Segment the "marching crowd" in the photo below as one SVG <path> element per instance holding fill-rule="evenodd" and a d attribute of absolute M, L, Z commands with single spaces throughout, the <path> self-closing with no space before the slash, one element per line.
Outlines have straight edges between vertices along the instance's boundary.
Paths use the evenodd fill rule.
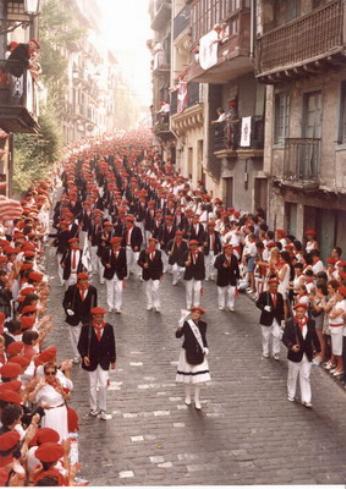
<path fill-rule="evenodd" d="M 176 333 L 183 341 L 175 380 L 184 384 L 186 405 L 192 404 L 192 393 L 195 408 L 201 410 L 200 386 L 210 379 L 208 360 L 207 324 L 203 319 L 202 294 L 204 281 L 216 282 L 216 309 L 236 314 L 238 292 L 243 291 L 253 297 L 259 310 L 263 358 L 280 359 L 281 342 L 287 347 L 288 366 L 287 395 L 289 401 L 296 401 L 296 385 L 299 377 L 302 404 L 311 408 L 310 372 L 312 364 L 321 364 L 335 376 L 345 380 L 344 367 L 346 352 L 346 265 L 340 247 L 335 247 L 326 261 L 321 260 L 315 229 L 306 229 L 303 242 L 289 235 L 282 229 L 270 230 L 261 209 L 252 214 L 225 207 L 221 199 L 211 197 L 200 184 L 197 189 L 185 178 L 178 174 L 170 162 L 164 162 L 144 131 L 98 142 L 69 155 L 51 180 L 36 182 L 19 203 L 0 199 L 0 329 L 0 483 L 12 485 L 78 485 L 78 415 L 67 403 L 74 388 L 71 376 L 73 365 L 81 363 L 89 378 L 90 415 L 105 421 L 111 418 L 107 411 L 108 370 L 116 367 L 116 347 L 113 326 L 104 320 L 107 314 L 114 319 L 123 311 L 125 280 L 144 281 L 148 312 L 161 313 L 160 284 L 164 274 L 169 275 L 173 286 L 185 285 L 185 300 Z M 65 287 L 63 306 L 74 359 L 58 362 L 55 346 L 45 347 L 45 337 L 54 326 L 54 318 L 46 314 L 50 288 L 45 271 L 45 245 L 55 245 L 60 286 Z M 98 304 L 98 290 L 103 283 L 106 288 L 107 310 Z M 55 190 L 55 202 L 50 198 Z"/>

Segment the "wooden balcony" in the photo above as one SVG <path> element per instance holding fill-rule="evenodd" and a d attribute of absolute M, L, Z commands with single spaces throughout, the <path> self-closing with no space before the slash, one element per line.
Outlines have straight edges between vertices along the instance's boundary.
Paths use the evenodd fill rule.
<path fill-rule="evenodd" d="M 272 84 L 285 80 L 325 71 L 327 65 L 344 63 L 344 54 L 345 42 L 344 35 L 345 9 L 343 0 L 334 0 L 329 2 L 324 6 L 266 33 L 257 40 L 256 61 L 256 75 L 263 83 Z"/>
<path fill-rule="evenodd" d="M 38 104 L 38 99 L 37 86 L 29 70 L 23 69 L 20 63 L 16 61 L 0 60 L 0 127 L 8 133 L 34 133 L 38 131 L 39 127 L 37 122 Z"/>
<path fill-rule="evenodd" d="M 319 186 L 320 151 L 321 140 L 316 138 L 286 138 L 285 141 L 283 174 L 283 183 L 286 185 L 301 188 L 311 188 L 313 189 Z"/>
<path fill-rule="evenodd" d="M 200 54 L 196 53 L 193 61 L 188 69 L 186 77 L 187 81 L 192 81 L 202 83 L 226 83 L 242 75 L 253 71 L 253 64 L 250 58 L 250 8 L 242 8 L 231 13 L 230 17 L 225 21 L 228 26 L 228 34 L 225 39 L 221 39 L 217 48 L 217 60 L 215 64 L 205 71 L 200 64 Z"/>

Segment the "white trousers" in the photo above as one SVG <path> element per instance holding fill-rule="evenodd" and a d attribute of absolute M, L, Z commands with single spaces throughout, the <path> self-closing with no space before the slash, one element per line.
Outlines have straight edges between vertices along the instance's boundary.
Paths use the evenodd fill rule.
<path fill-rule="evenodd" d="M 221 287 L 217 286 L 218 294 L 218 304 L 219 308 L 234 308 L 235 304 L 236 290 L 236 286 L 227 285 L 229 286 Z"/>
<path fill-rule="evenodd" d="M 77 272 L 71 272 L 69 277 L 66 281 L 65 284 L 66 290 L 71 286 L 76 284 L 77 282 Z"/>
<path fill-rule="evenodd" d="M 79 324 L 76 326 L 70 326 L 69 324 L 69 332 L 70 340 L 73 352 L 73 354 L 74 358 L 78 358 L 80 356 L 77 347 L 81 331 L 82 326 L 83 325 Z"/>
<path fill-rule="evenodd" d="M 189 280 L 186 280 L 186 305 L 187 309 L 191 309 L 192 307 L 196 307 L 200 306 L 200 302 L 202 286 L 202 281 L 193 279 Z"/>
<path fill-rule="evenodd" d="M 144 235 L 144 246 L 147 247 L 149 238 L 153 237 L 152 236 L 152 232 L 148 230 L 145 230 Z"/>
<path fill-rule="evenodd" d="M 295 398 L 297 383 L 298 375 L 299 377 L 299 381 L 301 394 L 301 398 L 302 402 L 307 403 L 311 403 L 311 396 L 312 398 L 311 389 L 310 377 L 311 369 L 311 362 L 309 362 L 305 354 L 304 354 L 301 362 L 293 362 L 288 359 L 288 368 L 287 387 L 288 397 Z"/>
<path fill-rule="evenodd" d="M 146 282 L 146 292 L 148 304 L 149 308 L 150 307 L 160 308 L 160 295 L 159 291 L 160 285 L 160 280 L 151 280 L 151 279 Z"/>
<path fill-rule="evenodd" d="M 88 232 L 86 231 L 82 231 L 82 229 L 79 233 L 79 237 L 80 243 L 81 248 L 84 249 L 85 244 L 85 240 L 89 239 L 88 238 Z"/>
<path fill-rule="evenodd" d="M 126 250 L 126 255 L 127 263 L 128 275 L 132 272 L 138 279 L 141 276 L 140 269 L 137 263 L 139 256 L 139 251 L 133 251 L 131 247 L 127 245 Z"/>
<path fill-rule="evenodd" d="M 100 284 L 104 284 L 105 283 L 104 274 L 104 267 L 102 263 L 101 258 L 97 257 L 98 259 L 98 266 L 99 280 Z"/>
<path fill-rule="evenodd" d="M 99 364 L 96 369 L 92 372 L 88 372 L 89 376 L 89 383 L 90 393 L 89 398 L 90 408 L 93 410 L 99 409 L 105 411 L 107 407 L 106 398 L 109 375 L 108 371 L 103 370 Z"/>
<path fill-rule="evenodd" d="M 161 250 L 161 254 L 163 266 L 163 273 L 167 273 L 165 272 L 171 273 L 172 269 L 171 265 L 169 265 L 168 260 L 169 262 L 169 257 L 165 250 Z"/>
<path fill-rule="evenodd" d="M 215 277 L 215 275 L 216 269 L 214 268 L 215 256 L 213 251 L 210 251 L 208 255 L 205 256 L 205 264 L 206 276 L 206 280 L 210 280 L 209 279 L 213 280 Z"/>
<path fill-rule="evenodd" d="M 176 262 L 172 267 L 173 280 L 172 281 L 173 285 L 175 285 L 182 279 L 185 269 L 184 267 L 180 267 Z"/>
<path fill-rule="evenodd" d="M 113 279 L 106 279 L 107 304 L 109 309 L 114 309 L 121 310 L 122 305 L 123 289 L 123 281 L 119 279 L 115 272 Z"/>
<path fill-rule="evenodd" d="M 280 352 L 281 342 L 281 340 L 277 338 L 272 334 L 274 326 L 274 322 L 271 326 L 261 326 L 262 336 L 262 345 L 263 355 L 269 355 L 270 353 L 270 342 L 271 344 L 272 353 L 273 355 L 281 353 Z"/>
<path fill-rule="evenodd" d="M 95 274 L 98 272 L 98 268 L 99 260 L 97 254 L 97 246 L 90 246 L 91 263 L 92 267 L 92 273 Z"/>
<path fill-rule="evenodd" d="M 57 259 L 58 275 L 60 282 L 61 285 L 64 285 L 63 272 L 64 271 L 63 268 L 60 263 L 63 255 L 60 253 L 59 253 L 56 255 Z"/>

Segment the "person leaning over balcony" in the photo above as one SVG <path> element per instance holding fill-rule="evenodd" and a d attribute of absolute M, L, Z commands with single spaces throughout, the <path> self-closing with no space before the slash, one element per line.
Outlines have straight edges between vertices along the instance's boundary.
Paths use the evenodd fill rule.
<path fill-rule="evenodd" d="M 9 44 L 8 48 L 11 53 L 6 63 L 6 69 L 9 73 L 18 78 L 22 76 L 27 69 L 31 69 L 32 63 L 32 59 L 37 59 L 37 53 L 40 48 L 39 42 L 35 39 L 31 39 L 28 43 L 20 43 L 15 45 L 13 42 Z"/>
<path fill-rule="evenodd" d="M 218 116 L 218 118 L 214 121 L 213 122 L 217 123 L 222 122 L 226 120 L 226 114 L 223 108 L 222 107 L 218 107 L 216 111 Z"/>

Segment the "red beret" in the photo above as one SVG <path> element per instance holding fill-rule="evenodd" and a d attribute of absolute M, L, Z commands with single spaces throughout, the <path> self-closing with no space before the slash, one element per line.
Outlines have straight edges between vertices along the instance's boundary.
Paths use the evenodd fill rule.
<path fill-rule="evenodd" d="M 190 240 L 189 242 L 189 246 L 198 246 L 199 244 L 200 243 L 196 240 Z"/>
<path fill-rule="evenodd" d="M 99 307 L 95 307 L 91 309 L 91 314 L 94 315 L 105 315 L 107 311 L 103 308 L 98 306 Z"/>
<path fill-rule="evenodd" d="M 88 273 L 84 272 L 81 272 L 77 274 L 77 279 L 80 280 L 88 280 L 89 278 L 89 277 Z"/>
<path fill-rule="evenodd" d="M 15 341 L 11 343 L 10 343 L 6 350 L 9 355 L 17 355 L 21 353 L 24 347 L 24 343 L 21 341 Z"/>
<path fill-rule="evenodd" d="M 225 243 L 223 247 L 225 249 L 232 247 L 233 249 L 233 245 L 230 243 Z"/>
<path fill-rule="evenodd" d="M 3 383 L 0 383 L 0 391 L 3 390 L 11 390 L 15 392 L 20 392 L 22 384 L 22 382 L 18 380 L 14 380 Z"/>
<path fill-rule="evenodd" d="M 120 237 L 116 236 L 111 239 L 111 244 L 117 244 L 121 243 L 122 239 L 122 237 Z"/>
<path fill-rule="evenodd" d="M 306 236 L 310 235 L 314 237 L 316 236 L 316 230 L 312 228 L 310 228 L 306 230 L 305 233 Z"/>
<path fill-rule="evenodd" d="M 199 307 L 195 306 L 197 307 L 193 307 L 191 310 L 191 312 L 197 312 L 201 314 L 201 315 L 205 314 L 206 310 L 201 307 L 197 306 Z"/>
<path fill-rule="evenodd" d="M 26 258 L 30 258 L 35 257 L 35 252 L 30 250 L 26 250 L 25 252 L 24 250 L 24 255 Z"/>
<path fill-rule="evenodd" d="M 36 366 L 42 364 L 53 361 L 55 360 L 57 352 L 57 348 L 55 346 L 51 346 L 41 352 L 39 356 L 35 358 L 35 364 Z"/>
<path fill-rule="evenodd" d="M 35 292 L 35 288 L 31 285 L 29 285 L 27 286 L 21 290 L 20 291 L 20 295 L 26 296 Z"/>
<path fill-rule="evenodd" d="M 21 326 L 23 331 L 30 329 L 34 326 L 35 322 L 35 316 L 22 316 L 20 319 Z"/>
<path fill-rule="evenodd" d="M 23 263 L 21 266 L 21 270 L 25 271 L 27 270 L 31 270 L 33 267 L 33 263 Z"/>
<path fill-rule="evenodd" d="M 346 286 L 343 286 L 343 285 L 338 288 L 338 293 L 342 295 L 345 299 L 346 295 Z"/>
<path fill-rule="evenodd" d="M 298 304 L 294 305 L 293 309 L 296 310 L 300 308 L 302 308 L 306 310 L 308 309 L 308 304 L 304 303 L 296 303 Z"/>
<path fill-rule="evenodd" d="M 22 310 L 22 314 L 31 314 L 36 312 L 37 310 L 37 306 L 35 305 L 29 305 L 25 306 Z"/>
<path fill-rule="evenodd" d="M 58 443 L 60 439 L 59 433 L 55 430 L 51 428 L 47 427 L 43 427 L 45 428 L 39 428 L 36 433 L 36 434 L 30 443 L 30 446 L 39 446 L 46 442 Z"/>
<path fill-rule="evenodd" d="M 41 444 L 39 448 L 35 452 L 35 457 L 42 462 L 50 463 L 57 462 L 64 454 L 64 450 L 63 446 L 57 443 L 51 442 L 46 442 Z"/>
<path fill-rule="evenodd" d="M 18 432 L 13 430 L 14 431 L 9 431 L 1 435 L 0 436 L 0 446 L 2 451 L 8 451 L 15 448 L 19 442 L 20 440 L 20 436 Z"/>
<path fill-rule="evenodd" d="M 42 273 L 36 271 L 32 271 L 29 275 L 29 280 L 31 280 L 37 282 L 41 282 L 44 276 Z"/>
<path fill-rule="evenodd" d="M 126 220 L 130 222 L 134 222 L 135 219 L 134 216 L 130 215 L 127 215 L 126 218 Z"/>
<path fill-rule="evenodd" d="M 22 355 L 16 355 L 16 356 L 10 358 L 11 363 L 16 363 L 22 367 L 23 371 L 27 368 L 30 363 L 30 358 L 27 357 Z"/>
<path fill-rule="evenodd" d="M 330 258 L 327 258 L 327 264 L 331 265 L 335 265 L 336 261 L 336 259 L 332 257 L 328 257 Z"/>
<path fill-rule="evenodd" d="M 0 375 L 4 378 L 14 379 L 20 375 L 22 374 L 22 367 L 16 363 L 8 362 L 0 368 Z"/>
<path fill-rule="evenodd" d="M 7 257 L 3 255 L 1 255 L 0 258 L 0 265 L 3 264 L 7 263 Z"/>
<path fill-rule="evenodd" d="M 21 405 L 22 403 L 22 397 L 16 392 L 12 390 L 8 389 L 4 389 L 0 390 L 0 401 L 2 401 L 13 404 L 17 405 Z M 1 443 L 0 446 L 2 447 Z"/>

